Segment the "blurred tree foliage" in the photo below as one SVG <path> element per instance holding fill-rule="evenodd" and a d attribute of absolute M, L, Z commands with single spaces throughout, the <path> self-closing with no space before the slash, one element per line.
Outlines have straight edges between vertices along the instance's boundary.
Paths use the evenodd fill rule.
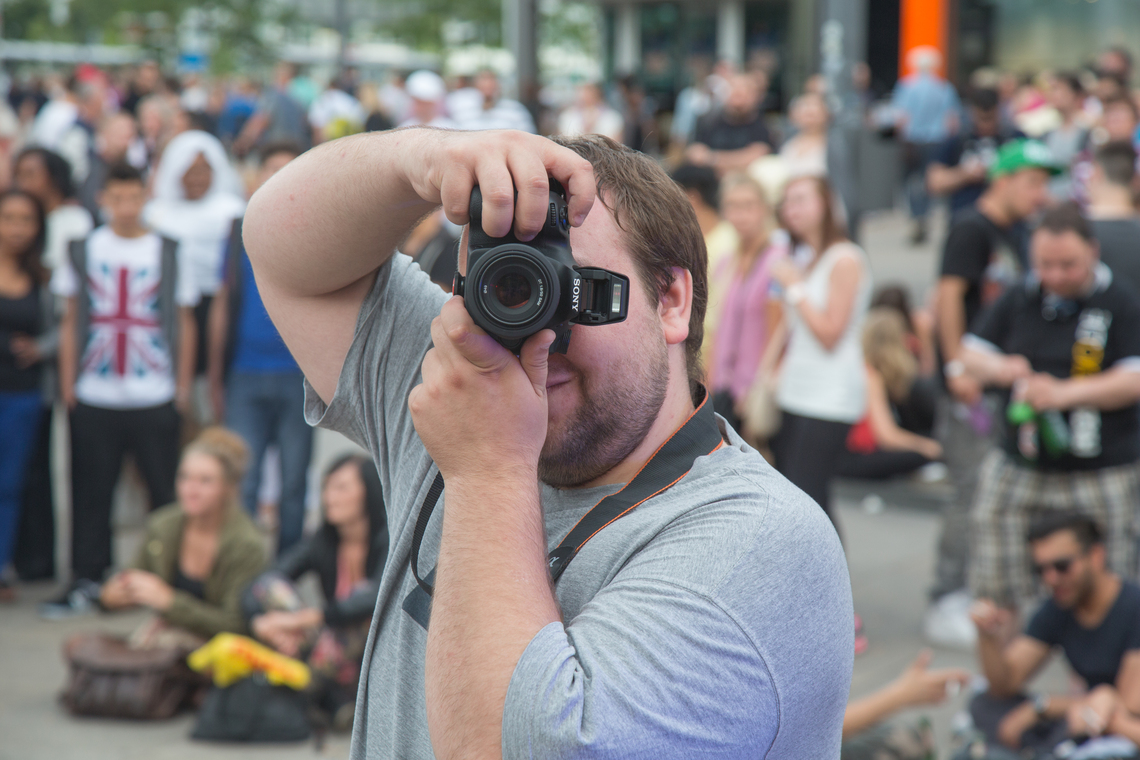
<path fill-rule="evenodd" d="M 3 0 L 3 28 L 5 38 L 99 44 L 135 44 L 151 50 L 162 60 L 178 53 L 178 26 L 187 12 L 194 10 L 203 23 L 203 32 L 216 41 L 212 64 L 214 68 L 228 69 L 269 59 L 270 54 L 256 33 L 264 21 L 287 24 L 296 21 L 296 10 L 287 4 L 265 2 L 261 0 L 215 0 L 205 3 L 198 0 Z"/>
<path fill-rule="evenodd" d="M 440 53 L 445 46 L 445 28 L 449 26 L 463 28 L 463 43 L 497 46 L 501 44 L 501 12 L 502 0 L 375 0 L 389 5 L 390 18 L 380 29 L 384 35 L 416 49 Z"/>
<path fill-rule="evenodd" d="M 378 31 L 416 49 L 440 52 L 449 45 L 449 26 L 458 32 L 459 44 L 477 44 L 493 47 L 503 45 L 501 16 L 503 0 L 373 0 L 387 5 L 390 18 Z M 557 44 L 589 50 L 596 44 L 598 33 L 596 14 L 593 4 L 560 0 L 537 0 L 538 10 L 541 21 L 539 32 L 541 44 Z"/>
<path fill-rule="evenodd" d="M 27 0 L 2 0 L 4 37 L 14 39 L 113 44 L 135 44 L 149 49 L 162 61 L 178 55 L 179 39 L 177 28 L 188 12 L 194 13 L 202 33 L 217 43 L 211 53 L 211 67 L 222 72 L 270 61 L 272 53 L 258 33 L 267 23 L 294 29 L 304 26 L 299 2 L 287 0 Z M 364 0 L 378 5 L 383 19 L 373 30 L 378 37 L 396 40 L 415 49 L 436 52 L 453 45 L 477 44 L 494 47 L 502 44 L 501 14 L 503 0 Z M 589 50 L 596 43 L 598 30 L 593 6 L 580 2 L 538 0 L 541 44 L 557 44 Z M 320 0 L 331 7 L 335 0 Z"/>

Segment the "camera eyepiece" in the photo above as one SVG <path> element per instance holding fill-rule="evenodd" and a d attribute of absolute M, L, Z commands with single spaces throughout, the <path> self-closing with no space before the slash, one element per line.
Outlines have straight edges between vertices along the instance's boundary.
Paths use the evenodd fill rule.
<path fill-rule="evenodd" d="M 508 349 L 517 353 L 527 338 L 544 329 L 553 329 L 557 336 L 550 352 L 566 353 L 570 336 L 570 323 L 595 325 L 624 321 L 628 306 L 629 280 L 625 276 L 601 269 L 579 267 L 574 262 L 569 243 L 569 227 L 564 190 L 558 182 L 551 178 L 549 211 L 544 226 L 532 241 L 524 243 L 510 233 L 500 238 L 492 238 L 483 231 L 481 223 L 481 195 L 478 187 L 473 189 L 470 206 L 470 221 L 466 278 L 456 274 L 453 292 L 464 297 L 466 307 L 475 323 Z"/>

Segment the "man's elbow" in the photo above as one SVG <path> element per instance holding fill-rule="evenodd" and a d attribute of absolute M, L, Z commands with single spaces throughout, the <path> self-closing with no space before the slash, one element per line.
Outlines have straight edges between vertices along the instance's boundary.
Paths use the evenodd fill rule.
<path fill-rule="evenodd" d="M 988 678 L 988 691 L 991 696 L 997 699 L 1011 699 L 1020 695 L 1021 689 L 1021 684 L 1017 683 L 1013 683 L 999 679 Z"/>

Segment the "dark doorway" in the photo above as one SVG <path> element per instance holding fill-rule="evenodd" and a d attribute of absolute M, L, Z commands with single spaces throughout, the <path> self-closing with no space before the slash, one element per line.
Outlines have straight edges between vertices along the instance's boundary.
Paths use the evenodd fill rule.
<path fill-rule="evenodd" d="M 867 39 L 867 62 L 870 68 L 872 80 L 871 87 L 876 96 L 882 97 L 891 92 L 899 76 L 900 16 L 900 0 L 868 0 Z"/>

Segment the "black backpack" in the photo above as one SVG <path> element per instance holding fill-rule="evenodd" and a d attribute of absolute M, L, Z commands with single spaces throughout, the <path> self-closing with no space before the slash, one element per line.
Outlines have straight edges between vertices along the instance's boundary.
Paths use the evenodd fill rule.
<path fill-rule="evenodd" d="M 190 738 L 209 741 L 252 742 L 295 742 L 307 740 L 311 733 L 306 696 L 288 687 L 269 684 L 263 673 L 256 673 L 227 687 L 213 687 L 208 691 Z"/>

